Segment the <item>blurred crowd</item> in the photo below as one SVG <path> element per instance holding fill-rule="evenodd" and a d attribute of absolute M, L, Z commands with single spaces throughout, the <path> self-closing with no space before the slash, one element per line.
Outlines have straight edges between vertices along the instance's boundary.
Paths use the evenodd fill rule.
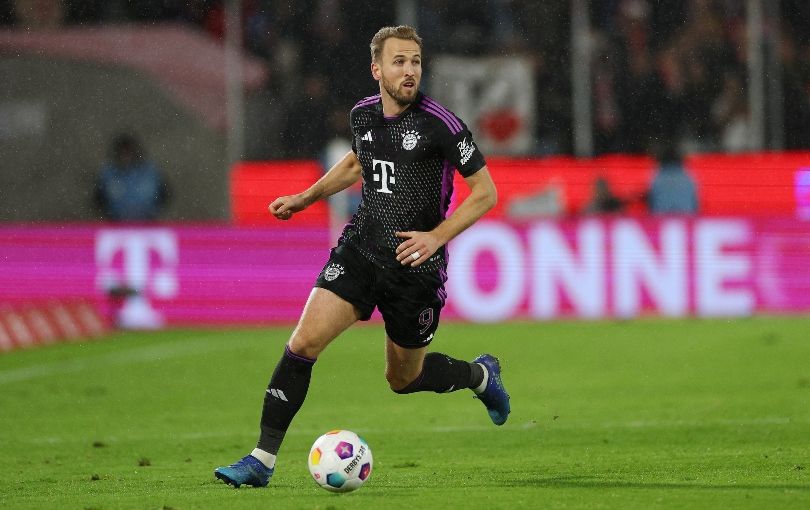
<path fill-rule="evenodd" d="M 592 97 L 596 153 L 647 153 L 660 140 L 677 142 L 683 151 L 743 151 L 751 149 L 745 2 L 737 0 L 590 0 L 591 40 L 594 53 Z M 244 48 L 267 61 L 272 71 L 267 93 L 283 111 L 281 152 L 263 156 L 282 158 L 317 157 L 332 136 L 346 136 L 348 110 L 357 99 L 377 92 L 369 73 L 368 41 L 379 26 L 396 22 L 397 1 L 371 2 L 356 0 L 242 0 Z M 537 96 L 536 155 L 572 153 L 570 42 L 570 1 L 494 0 L 416 0 L 418 27 L 425 41 L 428 88 L 430 56 L 440 53 L 463 55 L 524 55 L 533 67 Z M 177 21 L 189 23 L 217 38 L 223 38 L 225 27 L 224 0 L 0 0 L 0 24 L 21 26 L 86 25 L 129 22 L 150 23 Z M 777 20 L 766 16 L 767 38 L 781 66 L 780 89 L 768 93 L 783 100 L 783 149 L 810 148 L 810 10 L 807 0 L 780 0 Z"/>
<path fill-rule="evenodd" d="M 745 2 L 726 0 L 616 0 L 593 3 L 598 6 L 593 14 L 597 50 L 594 65 L 594 114 L 597 145 L 600 152 L 644 152 L 655 140 L 675 140 L 686 150 L 694 152 L 707 151 L 739 152 L 753 149 L 748 96 L 748 49 Z M 784 149 L 810 148 L 810 134 L 806 128 L 810 123 L 810 3 L 800 0 L 781 0 L 778 19 L 769 19 L 767 9 L 763 9 L 766 29 L 764 54 L 771 52 L 781 63 L 781 90 L 767 90 L 770 96 L 784 98 Z M 769 67 L 768 84 L 774 78 Z"/>

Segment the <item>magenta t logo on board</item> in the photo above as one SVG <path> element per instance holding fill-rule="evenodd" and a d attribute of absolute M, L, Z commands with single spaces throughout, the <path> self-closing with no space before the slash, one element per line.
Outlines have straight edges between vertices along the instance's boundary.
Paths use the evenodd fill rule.
<path fill-rule="evenodd" d="M 117 316 L 121 326 L 132 328 L 156 328 L 163 326 L 164 318 L 152 305 L 150 298 L 154 297 L 166 299 L 176 296 L 178 289 L 178 280 L 176 272 L 178 261 L 178 242 L 175 233 L 169 229 L 103 229 L 96 233 L 95 255 L 97 270 L 97 286 L 106 293 L 121 293 L 124 303 Z"/>

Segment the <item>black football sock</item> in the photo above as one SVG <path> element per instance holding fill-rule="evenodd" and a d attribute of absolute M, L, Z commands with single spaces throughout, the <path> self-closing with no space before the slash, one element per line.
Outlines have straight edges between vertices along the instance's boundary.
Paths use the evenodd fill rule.
<path fill-rule="evenodd" d="M 483 380 L 483 368 L 477 364 L 455 359 L 441 353 L 426 353 L 421 374 L 406 387 L 396 391 L 396 393 L 404 394 L 425 391 L 432 391 L 438 393 L 445 393 L 464 389 L 477 387 Z"/>
<path fill-rule="evenodd" d="M 272 376 L 265 395 L 260 425 L 261 430 L 257 448 L 272 454 L 276 455 L 291 422 L 305 400 L 310 382 L 312 369 L 315 360 L 294 354 L 287 345 L 284 354 L 278 363 Z"/>
<path fill-rule="evenodd" d="M 478 388 L 484 381 L 485 375 L 485 370 L 483 366 L 477 363 L 471 363 L 471 378 L 469 388 L 474 389 Z"/>

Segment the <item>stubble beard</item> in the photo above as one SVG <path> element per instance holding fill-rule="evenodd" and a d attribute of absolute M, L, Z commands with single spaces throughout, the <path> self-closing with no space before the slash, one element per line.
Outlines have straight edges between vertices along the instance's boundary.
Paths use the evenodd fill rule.
<path fill-rule="evenodd" d="M 389 95 L 399 106 L 404 107 L 414 103 L 417 95 L 415 91 L 419 90 L 415 88 L 413 96 L 409 97 L 401 93 L 395 88 L 393 84 L 388 81 L 382 77 L 381 82 L 384 88 Z"/>

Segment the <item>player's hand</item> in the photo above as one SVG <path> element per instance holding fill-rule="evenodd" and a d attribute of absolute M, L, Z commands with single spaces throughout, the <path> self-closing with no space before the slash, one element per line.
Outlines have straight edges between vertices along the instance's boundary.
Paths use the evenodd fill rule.
<path fill-rule="evenodd" d="M 268 207 L 269 212 L 278 219 L 283 220 L 289 220 L 293 215 L 295 213 L 305 209 L 307 205 L 304 200 L 300 195 L 289 195 L 280 197 L 274 200 Z"/>
<path fill-rule="evenodd" d="M 397 256 L 396 259 L 403 265 L 409 265 L 413 267 L 419 266 L 430 258 L 442 245 L 432 232 L 410 231 L 408 232 L 395 232 L 397 237 L 406 239 L 396 249 Z"/>

